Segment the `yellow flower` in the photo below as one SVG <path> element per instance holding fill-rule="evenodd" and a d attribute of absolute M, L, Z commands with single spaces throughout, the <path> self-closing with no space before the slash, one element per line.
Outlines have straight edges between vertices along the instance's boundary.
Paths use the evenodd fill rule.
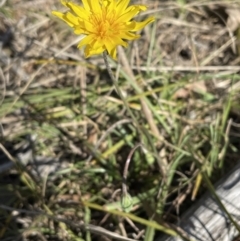
<path fill-rule="evenodd" d="M 154 21 L 154 17 L 150 17 L 142 22 L 137 22 L 131 19 L 134 17 L 141 11 L 145 11 L 147 7 L 143 5 L 134 5 L 128 6 L 130 0 L 82 0 L 84 6 L 80 6 L 76 4 L 62 0 L 63 5 L 69 8 L 69 11 L 64 13 L 53 11 L 52 14 L 65 21 L 68 25 L 74 29 L 74 33 L 78 35 L 82 34 L 86 36 L 78 43 L 78 48 L 85 46 L 85 57 L 100 54 L 106 51 L 114 59 L 116 59 L 117 47 L 119 45 L 127 47 L 127 42 L 123 40 L 135 40 L 141 36 L 133 33 L 141 29 L 149 23 Z"/>

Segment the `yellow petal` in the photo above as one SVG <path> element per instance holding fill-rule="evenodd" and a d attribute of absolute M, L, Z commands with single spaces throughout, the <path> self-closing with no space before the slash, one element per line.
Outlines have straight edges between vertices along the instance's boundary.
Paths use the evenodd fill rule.
<path fill-rule="evenodd" d="M 69 8 L 79 17 L 83 19 L 87 20 L 89 16 L 89 12 L 88 12 L 82 7 L 75 4 L 71 2 L 67 2 L 66 5 Z"/>
<path fill-rule="evenodd" d="M 139 13 L 142 9 L 143 8 L 140 8 L 144 6 L 130 6 L 125 12 L 125 13 L 118 18 L 117 22 L 125 22 L 129 21 Z"/>
<path fill-rule="evenodd" d="M 123 1 L 118 1 L 117 6 L 117 12 L 124 12 L 128 5 L 130 1 L 131 0 L 121 0 Z"/>
<path fill-rule="evenodd" d="M 129 6 L 126 10 L 127 11 L 129 10 L 127 9 L 136 8 L 140 11 L 138 12 L 142 11 L 146 11 L 147 9 L 148 8 L 144 5 L 133 5 Z"/>
<path fill-rule="evenodd" d="M 115 46 L 114 50 L 113 48 L 111 52 L 108 52 L 111 57 L 115 60 L 117 60 L 117 49 Z"/>
<path fill-rule="evenodd" d="M 90 6 L 91 6 L 90 2 L 91 4 L 90 0 L 82 0 L 84 8 L 85 9 L 87 10 L 85 11 L 90 11 Z"/>
<path fill-rule="evenodd" d="M 96 26 L 93 26 L 92 23 L 85 21 L 84 21 L 80 23 L 81 27 L 85 29 L 89 34 L 92 33 L 94 33 L 96 30 Z"/>
<path fill-rule="evenodd" d="M 141 36 L 130 32 L 124 32 L 126 33 L 122 33 L 121 38 L 123 39 L 130 40 L 134 40 L 139 38 Z"/>
<path fill-rule="evenodd" d="M 117 60 L 116 53 L 117 55 L 117 49 L 116 48 L 112 50 L 114 51 L 111 53 L 112 58 L 115 60 Z"/>
<path fill-rule="evenodd" d="M 63 0 L 61 0 L 61 4 L 67 7 L 67 1 Z"/>
<path fill-rule="evenodd" d="M 86 31 L 85 31 L 81 28 L 77 28 L 79 27 L 75 28 L 74 27 L 74 32 L 76 35 L 87 34 Z"/>
<path fill-rule="evenodd" d="M 105 43 L 106 48 L 110 56 L 114 59 L 116 59 L 116 49 L 118 45 L 120 45 L 126 47 L 129 45 L 120 38 L 116 36 L 114 37 L 113 37 L 107 41 Z"/>
<path fill-rule="evenodd" d="M 91 1 L 93 2 L 89 1 L 93 4 L 91 4 L 91 8 L 94 13 L 101 13 L 102 11 L 102 9 L 100 5 L 99 0 L 94 0 L 96 1 Z"/>
<path fill-rule="evenodd" d="M 85 57 L 87 58 L 93 55 L 98 55 L 104 52 L 106 50 L 102 45 L 101 47 L 97 49 L 93 49 L 92 46 L 88 45 L 87 45 L 84 52 L 85 52 Z"/>
<path fill-rule="evenodd" d="M 69 22 L 68 19 L 67 20 L 65 14 L 61 13 L 62 12 L 52 11 L 52 14 L 66 22 L 70 27 L 71 27 L 75 26 L 71 23 L 73 22 Z"/>
<path fill-rule="evenodd" d="M 104 6 L 107 10 L 107 11 L 111 12 L 116 9 L 116 1 L 115 0 L 113 1 L 104 1 L 103 7 Z"/>
<path fill-rule="evenodd" d="M 87 36 L 80 41 L 77 47 L 80 48 L 84 46 L 84 45 L 91 44 L 92 40 L 93 42 L 93 37 L 90 35 Z"/>
<path fill-rule="evenodd" d="M 133 30 L 131 31 L 136 31 L 140 30 L 146 26 L 148 24 L 155 21 L 155 18 L 153 17 L 149 17 L 149 18 L 145 20 L 142 22 L 137 22 L 133 21 L 135 24 L 135 26 Z"/>
<path fill-rule="evenodd" d="M 122 32 L 127 31 L 132 31 L 132 29 L 134 29 L 136 24 L 135 23 L 131 21 L 132 22 L 127 22 L 121 26 L 119 26 L 118 30 Z"/>
<path fill-rule="evenodd" d="M 78 25 L 78 17 L 74 16 L 72 13 L 68 12 L 65 14 L 65 17 L 68 21 L 74 25 Z"/>
<path fill-rule="evenodd" d="M 100 0 L 82 0 L 83 4 L 85 9 L 91 13 L 100 13 L 101 11 L 101 7 L 99 1 Z"/>

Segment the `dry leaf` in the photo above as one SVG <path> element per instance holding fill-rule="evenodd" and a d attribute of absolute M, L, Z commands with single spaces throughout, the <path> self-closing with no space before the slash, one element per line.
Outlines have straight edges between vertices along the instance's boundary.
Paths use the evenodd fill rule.
<path fill-rule="evenodd" d="M 232 32 L 237 30 L 240 26 L 240 8 L 231 8 L 233 7 L 225 9 L 227 14 L 228 14 L 227 25 L 227 26 Z"/>
<path fill-rule="evenodd" d="M 188 98 L 192 91 L 195 92 L 207 92 L 207 88 L 204 81 L 198 81 L 200 82 L 195 82 L 188 84 L 183 88 L 180 89 L 176 91 L 173 97 L 174 99 L 181 98 L 183 99 Z"/>

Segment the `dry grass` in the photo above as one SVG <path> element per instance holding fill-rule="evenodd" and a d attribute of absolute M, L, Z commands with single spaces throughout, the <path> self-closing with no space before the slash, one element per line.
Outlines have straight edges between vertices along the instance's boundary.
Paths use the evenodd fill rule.
<path fill-rule="evenodd" d="M 174 236 L 177 231 L 169 225 L 176 222 L 189 205 L 205 191 L 206 187 L 204 180 L 200 181 L 203 168 L 213 183 L 239 161 L 240 95 L 239 67 L 240 35 L 240 5 L 238 1 L 137 1 L 149 5 L 149 11 L 143 14 L 156 16 L 157 21 L 143 30 L 141 39 L 131 44 L 119 57 L 119 63 L 111 62 L 112 68 L 118 79 L 118 83 L 138 123 L 145 131 L 140 131 L 133 123 L 121 100 L 114 89 L 101 56 L 84 59 L 82 52 L 76 49 L 76 45 L 79 40 L 64 23 L 59 21 L 51 15 L 51 10 L 62 9 L 58 0 L 36 0 L 32 1 L 2 0 L 0 4 L 0 102 L 1 134 L 0 187 L 1 191 L 0 202 L 1 217 L 0 228 L 0 239 L 5 241 L 10 240 L 114 240 L 153 240 L 161 231 Z M 127 178 L 128 192 L 131 196 L 131 205 L 122 211 L 121 194 L 117 191 L 122 185 L 123 169 L 130 152 L 139 143 L 143 144 L 133 152 Z"/>

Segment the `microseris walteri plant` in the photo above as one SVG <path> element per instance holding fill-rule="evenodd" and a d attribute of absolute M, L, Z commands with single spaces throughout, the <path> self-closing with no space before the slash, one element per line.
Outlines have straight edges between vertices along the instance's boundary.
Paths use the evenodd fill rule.
<path fill-rule="evenodd" d="M 146 10 L 148 8 L 143 5 L 129 5 L 130 0 L 82 0 L 82 6 L 75 4 L 75 3 L 62 0 L 62 4 L 68 8 L 69 10 L 64 13 L 53 11 L 52 13 L 56 16 L 65 21 L 68 25 L 74 29 L 74 33 L 78 35 L 84 35 L 84 38 L 78 43 L 78 48 L 85 47 L 85 57 L 101 54 L 106 51 L 113 59 L 116 59 L 117 51 L 117 46 L 121 45 L 122 46 L 127 47 L 128 45 L 127 41 L 138 39 L 141 35 L 135 34 L 136 31 L 140 30 L 148 24 L 154 21 L 154 17 L 150 17 L 140 23 L 132 19 L 141 12 Z"/>

